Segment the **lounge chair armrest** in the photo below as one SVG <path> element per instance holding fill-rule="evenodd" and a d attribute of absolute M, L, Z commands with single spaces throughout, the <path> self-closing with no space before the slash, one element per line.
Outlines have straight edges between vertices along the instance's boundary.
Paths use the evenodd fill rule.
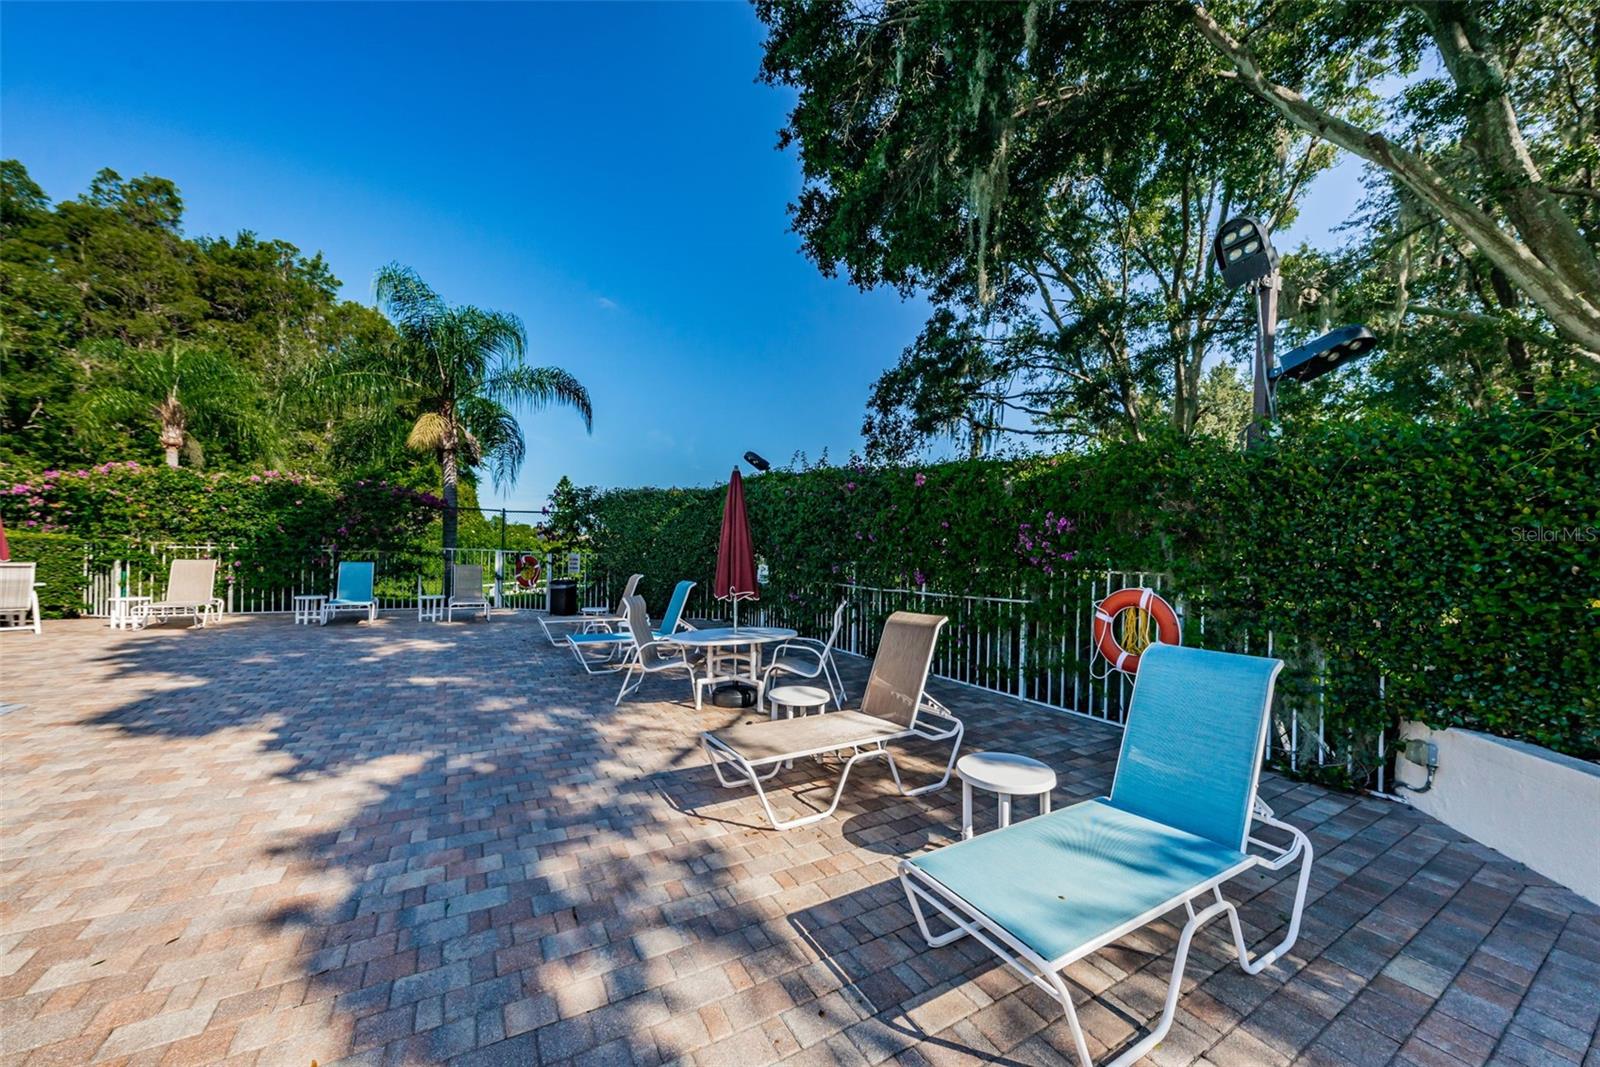
<path fill-rule="evenodd" d="M 917 736 L 926 740 L 940 741 L 959 736 L 964 732 L 964 726 L 960 719 L 933 697 L 924 693 L 922 703 L 919 707 L 913 732 Z M 928 722 L 929 719 L 945 720 L 942 722 Z"/>
<path fill-rule="evenodd" d="M 1302 830 L 1275 817 L 1268 806 L 1257 798 L 1252 813 L 1252 821 L 1285 832 L 1291 837 L 1288 845 L 1280 845 L 1266 841 L 1252 834 L 1247 838 L 1247 846 L 1255 846 L 1267 855 L 1256 857 L 1262 866 L 1269 870 L 1282 870 L 1303 854 L 1310 855 L 1311 846 L 1308 837 Z"/>

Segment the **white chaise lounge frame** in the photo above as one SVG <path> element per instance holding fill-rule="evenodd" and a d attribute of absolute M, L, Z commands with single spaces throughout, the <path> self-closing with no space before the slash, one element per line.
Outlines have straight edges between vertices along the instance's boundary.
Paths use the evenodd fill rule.
<path fill-rule="evenodd" d="M 1105 1066 L 1127 1067 L 1142 1058 L 1164 1038 L 1173 1023 L 1188 955 L 1195 934 L 1215 917 L 1227 913 L 1239 964 L 1246 974 L 1256 975 L 1286 954 L 1298 938 L 1313 860 L 1312 845 L 1303 831 L 1276 818 L 1270 807 L 1256 795 L 1267 717 L 1264 713 L 1250 785 L 1250 826 L 1261 824 L 1289 834 L 1288 845 L 1272 844 L 1248 832 L 1245 859 L 1069 951 L 1047 960 L 1012 935 L 1003 926 L 906 859 L 900 863 L 899 874 L 920 931 L 930 947 L 941 947 L 969 935 L 987 947 L 1024 979 L 1053 997 L 1063 1007 L 1081 1067 L 1095 1067 L 1062 970 L 1075 962 L 1145 926 L 1178 907 L 1183 907 L 1188 918 L 1180 933 L 1162 1013 L 1152 1030 Z M 1236 905 L 1222 896 L 1222 885 L 1250 870 L 1280 871 L 1298 859 L 1301 863 L 1288 927 L 1282 939 L 1268 951 L 1253 956 L 1244 939 Z M 938 913 L 953 928 L 937 935 L 930 927 L 924 905 Z M 1269 684 L 1266 703 L 1270 706 L 1272 688 Z"/>
<path fill-rule="evenodd" d="M 965 726 L 956 716 L 925 691 L 938 634 L 948 618 L 899 611 L 889 617 L 863 698 L 861 712 L 842 711 L 823 714 L 821 720 L 860 725 L 859 733 L 844 729 L 824 742 L 751 757 L 710 730 L 701 734 L 702 748 L 722 788 L 752 785 L 773 828 L 784 830 L 811 824 L 832 816 L 837 809 L 852 768 L 861 760 L 884 759 L 898 790 L 905 796 L 921 796 L 946 786 L 959 753 Z M 788 764 L 812 756 L 845 752 L 852 753 L 843 763 L 831 803 L 825 810 L 790 819 L 781 819 L 773 809 L 763 785 Z M 900 699 L 899 694 L 885 692 L 878 674 L 886 644 L 897 636 L 896 622 L 931 627 L 921 659 L 920 681 L 908 705 L 914 709 L 907 723 L 878 717 L 867 709 L 886 699 Z M 938 780 L 914 789 L 906 789 L 888 744 L 914 738 L 934 742 L 951 741 L 951 753 Z M 782 727 L 791 720 L 776 720 L 769 723 L 756 723 L 749 728 Z"/>
<path fill-rule="evenodd" d="M 168 581 L 163 599 L 143 606 L 139 611 L 147 622 L 188 615 L 194 618 L 194 627 L 203 628 L 215 617 L 220 616 L 224 610 L 224 600 L 214 594 L 217 561 L 213 558 L 197 559 L 175 559 L 170 562 Z"/>
<path fill-rule="evenodd" d="M 628 578 L 616 608 L 610 615 L 584 614 L 551 618 L 546 612 L 538 616 L 541 627 L 551 645 L 558 648 L 567 643 L 566 638 L 573 632 L 611 632 L 626 622 L 626 603 L 636 592 L 643 575 L 637 572 Z"/>

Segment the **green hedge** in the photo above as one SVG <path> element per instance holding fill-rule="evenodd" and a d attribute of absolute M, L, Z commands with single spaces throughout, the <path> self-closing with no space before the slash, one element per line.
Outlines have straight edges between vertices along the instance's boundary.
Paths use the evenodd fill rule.
<path fill-rule="evenodd" d="M 380 592 L 388 596 L 410 592 L 416 574 L 438 575 L 443 565 L 427 533 L 437 521 L 438 499 L 382 480 L 365 479 L 341 484 L 274 470 L 251 473 L 210 473 L 118 462 L 85 469 L 26 472 L 0 468 L 0 510 L 17 560 L 35 559 L 52 570 L 40 600 L 48 615 L 74 614 L 82 608 L 85 554 L 103 562 L 115 559 L 154 575 L 166 573 L 164 544 L 209 545 L 224 562 L 218 582 L 231 582 L 240 596 L 295 587 L 309 574 L 330 573 L 337 558 L 381 551 L 399 577 L 380 577 Z"/>
<path fill-rule="evenodd" d="M 48 618 L 77 617 L 83 610 L 83 578 L 85 559 L 85 546 L 82 540 L 68 535 L 50 533 L 12 532 L 8 529 L 7 539 L 13 561 L 36 563 L 36 581 L 43 584 L 37 590 L 43 615 Z"/>
<path fill-rule="evenodd" d="M 1300 424 L 1248 456 L 1215 442 L 1162 439 L 1045 459 L 958 462 L 908 468 L 829 467 L 762 474 L 745 482 L 753 536 L 770 569 L 765 605 L 809 618 L 836 596 L 839 581 L 1031 598 L 1037 620 L 1081 606 L 1082 580 L 1109 567 L 1165 571 L 1207 630 L 1185 640 L 1220 647 L 1261 649 L 1270 630 L 1289 663 L 1282 690 L 1327 701 L 1330 742 L 1354 747 L 1399 716 L 1519 738 L 1585 758 L 1600 757 L 1600 452 L 1596 429 L 1600 390 L 1570 390 L 1535 408 L 1512 407 L 1426 424 L 1380 418 Z M 613 575 L 641 570 L 649 602 L 662 603 L 674 579 L 712 574 L 724 490 L 714 489 L 626 489 L 599 494 L 590 521 L 599 565 Z"/>

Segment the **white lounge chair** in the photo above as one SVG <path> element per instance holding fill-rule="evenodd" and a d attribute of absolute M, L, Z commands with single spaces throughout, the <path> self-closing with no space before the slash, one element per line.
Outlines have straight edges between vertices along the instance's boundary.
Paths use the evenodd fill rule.
<path fill-rule="evenodd" d="M 377 614 L 377 604 L 374 593 L 374 577 L 375 565 L 370 562 L 341 562 L 337 569 L 335 595 L 324 603 L 321 622 L 324 626 L 340 611 L 358 611 L 366 614 L 369 622 L 375 622 Z"/>
<path fill-rule="evenodd" d="M 547 638 L 553 646 L 561 647 L 569 635 L 576 632 L 607 633 L 619 631 L 625 621 L 626 603 L 636 592 L 643 575 L 636 573 L 629 577 L 614 611 L 609 614 L 596 614 L 585 609 L 585 613 L 575 616 L 561 616 L 553 617 L 542 613 L 538 618 Z"/>
<path fill-rule="evenodd" d="M 606 673 L 625 667 L 636 647 L 632 631 L 625 625 L 616 630 L 566 634 L 566 642 L 585 671 L 591 674 Z M 663 640 L 689 625 L 682 619 L 689 594 L 696 582 L 685 580 L 677 583 L 671 598 L 659 624 L 651 628 L 652 639 Z M 619 614 L 627 621 L 630 604 L 636 600 L 643 602 L 641 597 L 630 596 L 624 599 Z"/>
<path fill-rule="evenodd" d="M 0 566 L 0 630 L 31 630 L 36 635 L 41 633 L 41 618 L 40 607 L 35 586 L 36 562 L 2 562 Z"/>
<path fill-rule="evenodd" d="M 701 733 L 702 747 L 722 787 L 753 785 L 771 824 L 781 830 L 809 824 L 831 816 L 837 808 L 851 768 L 861 759 L 882 758 L 887 762 L 896 785 L 904 796 L 917 796 L 942 788 L 948 781 L 960 747 L 963 730 L 962 722 L 925 692 L 939 630 L 948 622 L 945 616 L 897 612 L 887 619 L 859 710 L 843 710 L 807 717 L 754 722 Z M 785 764 L 808 756 L 851 751 L 842 768 L 833 799 L 827 810 L 783 821 L 773 811 L 762 783 L 773 777 Z M 913 738 L 952 743 L 950 757 L 939 780 L 915 789 L 906 790 L 888 744 Z M 731 779 L 724 772 L 731 768 L 737 774 Z"/>
<path fill-rule="evenodd" d="M 1162 1040 L 1172 1023 L 1191 940 L 1202 925 L 1226 912 L 1240 966 L 1254 975 L 1287 953 L 1297 939 L 1312 862 L 1311 844 L 1302 831 L 1276 819 L 1256 794 L 1269 710 L 1280 661 L 1157 644 L 1142 655 L 1111 794 L 901 861 L 900 876 L 922 935 L 935 948 L 970 935 L 1062 1005 L 1082 1067 L 1093 1064 L 1062 969 L 1181 907 L 1188 918 L 1179 937 L 1162 1015 L 1151 1031 L 1112 1061 L 1111 1067 L 1131 1065 Z M 1286 935 L 1264 955 L 1250 956 L 1234 905 L 1222 896 L 1221 885 L 1252 870 L 1279 871 L 1299 857 L 1302 863 Z M 1289 834 L 1288 845 L 1271 844 L 1252 835 L 1252 822 Z M 931 909 L 953 928 L 933 934 L 925 909 Z M 971 959 L 964 955 L 955 966 L 965 970 Z"/>
<path fill-rule="evenodd" d="M 614 704 L 619 705 L 626 695 L 638 689 L 649 674 L 680 670 L 684 671 L 694 692 L 694 672 L 682 646 L 660 637 L 651 629 L 643 598 L 635 595 L 626 604 L 628 635 L 631 645 L 621 669 L 626 672 Z"/>
<path fill-rule="evenodd" d="M 491 604 L 484 592 L 483 569 L 481 565 L 454 564 L 452 568 L 452 580 L 451 589 L 445 608 L 446 621 L 453 621 L 453 615 L 456 610 L 471 612 L 481 612 L 485 619 L 491 618 Z"/>
<path fill-rule="evenodd" d="M 771 661 L 762 674 L 758 689 L 757 710 L 763 709 L 765 702 L 765 694 L 775 681 L 787 685 L 790 679 L 812 680 L 821 677 L 832 695 L 835 707 L 841 709 L 847 696 L 833 657 L 833 651 L 842 632 L 847 601 L 841 600 L 834 613 L 831 630 L 826 641 L 810 638 L 791 638 L 773 649 Z"/>
<path fill-rule="evenodd" d="M 223 612 L 224 602 L 214 593 L 217 561 L 213 559 L 179 559 L 171 561 L 165 596 L 160 600 L 145 606 L 143 610 L 147 620 L 158 620 L 187 615 L 193 616 L 195 627 L 203 627 Z"/>

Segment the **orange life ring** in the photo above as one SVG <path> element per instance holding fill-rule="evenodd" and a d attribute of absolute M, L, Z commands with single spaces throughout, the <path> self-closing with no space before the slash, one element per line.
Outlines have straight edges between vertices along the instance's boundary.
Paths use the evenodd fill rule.
<path fill-rule="evenodd" d="M 1131 587 L 1113 592 L 1096 606 L 1092 628 L 1093 639 L 1100 654 L 1116 669 L 1130 675 L 1137 673 L 1140 655 L 1123 649 L 1118 643 L 1113 631 L 1113 621 L 1120 612 L 1132 608 L 1148 612 L 1157 626 L 1157 642 L 1181 646 L 1181 631 L 1178 618 L 1173 608 L 1151 588 Z"/>
<path fill-rule="evenodd" d="M 519 557 L 517 562 L 516 583 L 520 589 L 532 589 L 538 584 L 540 573 L 540 564 L 538 558 L 532 554 L 524 554 Z"/>

